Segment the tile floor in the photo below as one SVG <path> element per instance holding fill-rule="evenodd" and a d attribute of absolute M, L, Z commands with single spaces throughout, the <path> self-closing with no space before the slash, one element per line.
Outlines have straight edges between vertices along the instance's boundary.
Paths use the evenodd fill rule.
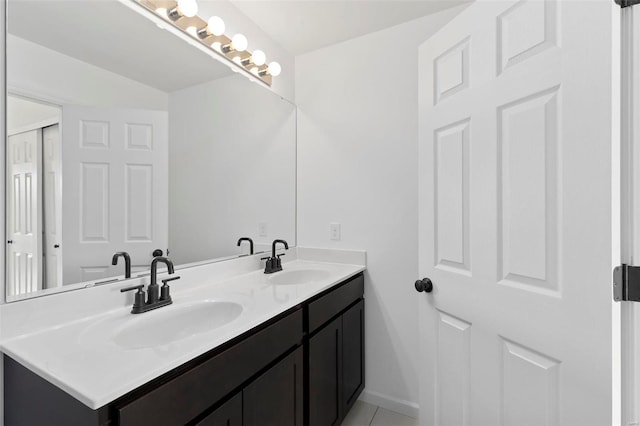
<path fill-rule="evenodd" d="M 342 426 L 418 426 L 418 420 L 380 407 L 357 400 L 347 416 L 343 421 Z"/>

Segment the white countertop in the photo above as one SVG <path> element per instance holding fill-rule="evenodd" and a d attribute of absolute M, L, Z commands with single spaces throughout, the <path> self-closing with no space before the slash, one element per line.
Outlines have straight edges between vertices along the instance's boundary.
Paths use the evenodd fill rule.
<path fill-rule="evenodd" d="M 336 260 L 336 255 L 320 256 L 315 248 L 311 256 L 313 261 L 296 259 L 283 264 L 284 270 L 309 269 L 322 269 L 328 271 L 328 277 L 310 283 L 295 285 L 273 285 L 269 283 L 270 275 L 265 275 L 261 269 L 250 272 L 218 274 L 214 273 L 203 279 L 203 266 L 175 272 L 183 278 L 171 283 L 173 304 L 144 314 L 134 315 L 130 313 L 132 296 L 119 295 L 127 304 L 103 310 L 93 315 L 52 322 L 50 326 L 27 327 L 22 334 L 3 336 L 0 340 L 0 349 L 24 366 L 65 391 L 92 409 L 100 408 L 121 396 L 198 356 L 217 347 L 365 269 L 364 261 L 358 264 L 319 262 L 314 259 Z M 183 309 L 187 305 L 199 301 L 225 301 L 239 303 L 243 309 L 238 317 L 226 325 L 194 335 L 188 335 L 161 346 L 134 349 L 120 347 L 113 339 L 114 334 L 125 325 L 135 321 L 151 321 L 154 315 L 160 316 L 172 309 Z M 26 317 L 14 305 L 2 315 L 15 324 L 18 320 L 15 316 Z M 115 284 L 108 297 L 115 299 L 114 291 L 134 284 L 129 281 Z M 64 299 L 62 294 L 58 302 Z M 32 308 L 38 306 L 32 302 Z"/>

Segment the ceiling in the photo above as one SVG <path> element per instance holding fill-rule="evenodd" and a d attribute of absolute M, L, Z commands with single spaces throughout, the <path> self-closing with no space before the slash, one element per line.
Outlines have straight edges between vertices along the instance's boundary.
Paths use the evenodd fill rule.
<path fill-rule="evenodd" d="M 469 2 L 471 0 L 416 0 L 412 1 L 402 0 L 231 0 L 234 5 L 291 54 L 298 55 L 399 24 L 458 5 Z"/>
<path fill-rule="evenodd" d="M 156 24 L 117 1 L 81 0 L 11 0 L 8 9 L 8 29 L 9 33 L 80 60 L 166 92 L 170 92 L 233 74 L 229 67 L 196 48 L 185 48 L 186 41 L 160 28 Z M 401 23 L 463 3 L 467 0 L 230 0 L 237 8 L 291 54 L 297 55 Z"/>
<path fill-rule="evenodd" d="M 9 33 L 80 60 L 166 92 L 170 92 L 233 74 L 228 66 L 213 59 L 208 55 L 196 48 L 186 48 L 186 42 L 167 31 L 161 29 L 154 23 L 138 13 L 132 13 L 128 7 L 116 1 L 90 1 L 12 0 L 8 8 L 8 29 Z M 7 59 L 11 61 L 11 50 Z"/>

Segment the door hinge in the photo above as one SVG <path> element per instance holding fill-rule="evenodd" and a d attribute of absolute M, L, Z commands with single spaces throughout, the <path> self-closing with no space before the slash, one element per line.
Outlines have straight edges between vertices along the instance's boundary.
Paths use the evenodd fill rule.
<path fill-rule="evenodd" d="M 614 0 L 616 4 L 617 4 L 622 8 L 624 8 L 632 6 L 640 3 L 640 0 Z"/>
<path fill-rule="evenodd" d="M 640 302 L 640 267 L 623 264 L 622 265 L 615 267 L 613 273 L 613 293 L 614 301 L 629 301 Z"/>

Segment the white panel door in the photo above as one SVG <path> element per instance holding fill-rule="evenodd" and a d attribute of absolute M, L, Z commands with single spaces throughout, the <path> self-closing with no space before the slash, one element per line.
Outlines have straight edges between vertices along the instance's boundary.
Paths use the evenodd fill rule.
<path fill-rule="evenodd" d="M 42 132 L 38 129 L 14 135 L 8 137 L 7 162 L 7 238 L 7 296 L 13 296 L 33 292 L 42 288 L 41 213 L 41 191 L 39 167 L 41 156 L 41 144 Z"/>
<path fill-rule="evenodd" d="M 162 111 L 107 109 L 72 106 L 63 106 L 63 184 L 64 274 L 64 283 L 86 282 L 123 274 L 124 265 L 111 266 L 111 258 L 114 252 L 127 250 L 132 260 L 132 269 L 148 269 L 154 248 L 166 250 L 168 242 L 168 200 L 167 113 Z"/>
<path fill-rule="evenodd" d="M 612 308 L 611 283 L 612 217 L 612 118 L 611 25 L 613 1 L 526 1 L 475 2 L 419 48 L 420 114 L 420 200 L 419 273 L 433 281 L 433 292 L 419 294 L 421 366 L 420 424 L 441 426 L 548 425 L 609 425 L 612 418 Z"/>
<path fill-rule="evenodd" d="M 44 276 L 44 288 L 53 288 L 62 286 L 62 228 L 62 190 L 61 167 L 61 143 L 59 125 L 57 124 L 42 129 L 42 149 L 43 167 L 42 184 L 44 208 L 43 215 L 44 230 L 43 234 Z"/>

